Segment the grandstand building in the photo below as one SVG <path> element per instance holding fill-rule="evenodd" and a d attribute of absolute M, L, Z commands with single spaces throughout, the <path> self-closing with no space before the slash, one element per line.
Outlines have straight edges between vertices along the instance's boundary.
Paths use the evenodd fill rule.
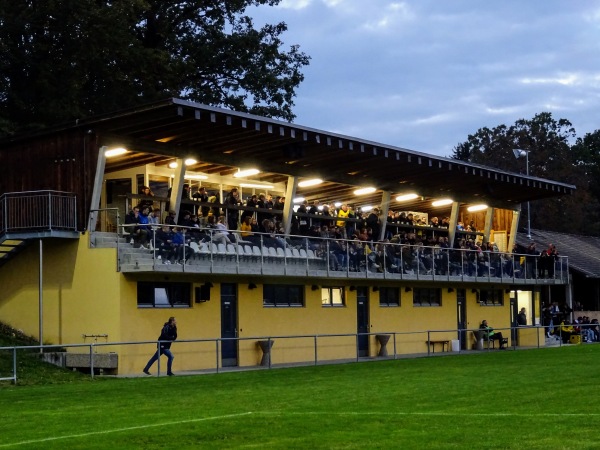
<path fill-rule="evenodd" d="M 257 341 L 273 338 L 272 363 L 290 364 L 308 361 L 317 350 L 321 360 L 376 357 L 381 351 L 381 336 L 399 332 L 394 351 L 404 354 L 429 352 L 427 330 L 435 330 L 435 340 L 458 340 L 463 350 L 474 346 L 471 332 L 485 319 L 496 328 L 514 326 L 519 309 L 526 307 L 529 325 L 540 324 L 542 296 L 557 289 L 569 296 L 568 260 L 564 256 L 542 267 L 538 258 L 513 253 L 523 203 L 572 193 L 574 185 L 509 172 L 292 124 L 175 99 L 170 99 L 5 140 L 0 147 L 0 320 L 53 344 L 83 343 L 101 336 L 101 342 L 154 341 L 168 316 L 177 316 L 180 340 L 207 340 L 203 342 L 180 342 L 175 348 L 177 370 L 199 370 L 225 366 L 257 366 L 264 355 Z M 127 221 L 133 206 L 157 208 L 158 223 L 173 231 L 169 220 L 180 221 L 185 248 L 168 252 L 157 242 L 160 227 Z M 118 374 L 139 373 L 153 345 L 101 347 L 97 351 L 118 353 Z M 263 194 L 285 198 L 278 204 L 257 208 L 228 200 L 234 187 L 242 200 Z M 278 224 L 266 233 L 240 231 L 239 218 L 244 215 Z M 511 345 L 534 345 L 544 333 L 535 329 L 510 336 Z M 204 227 L 210 214 L 216 222 L 222 214 L 227 231 Z M 327 209 L 297 210 L 302 206 L 328 205 L 332 218 L 326 215 Z M 371 233 L 366 239 L 351 236 L 367 225 Z M 186 211 L 199 218 L 198 223 L 181 222 Z M 332 217 L 348 204 L 353 214 Z M 422 223 L 406 223 L 408 213 Z M 316 335 L 336 335 L 315 343 Z M 147 185 L 155 196 L 139 193 Z M 194 196 L 202 186 L 207 196 Z"/>

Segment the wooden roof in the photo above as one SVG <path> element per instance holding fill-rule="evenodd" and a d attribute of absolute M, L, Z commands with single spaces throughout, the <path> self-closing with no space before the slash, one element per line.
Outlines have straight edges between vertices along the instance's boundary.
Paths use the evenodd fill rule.
<path fill-rule="evenodd" d="M 321 178 L 326 182 L 312 188 L 299 188 L 298 193 L 309 200 L 336 201 L 378 205 L 383 191 L 391 192 L 391 208 L 397 208 L 396 196 L 410 191 L 421 196 L 410 204 L 402 203 L 402 209 L 423 210 L 422 202 L 447 196 L 464 204 L 483 203 L 500 208 L 515 209 L 522 202 L 569 194 L 576 188 L 572 185 L 523 175 L 356 138 L 284 122 L 176 99 L 168 99 L 139 107 L 85 120 L 69 125 L 83 128 L 99 135 L 102 145 L 127 147 L 132 152 L 107 162 L 107 172 L 148 163 L 165 164 L 176 158 L 194 158 L 199 162 L 187 170 L 211 174 L 230 175 L 239 169 L 252 166 L 262 171 L 251 180 L 272 183 L 285 182 L 290 175 L 306 178 Z M 374 194 L 358 199 L 353 193 L 356 187 L 373 186 L 378 189 Z"/>

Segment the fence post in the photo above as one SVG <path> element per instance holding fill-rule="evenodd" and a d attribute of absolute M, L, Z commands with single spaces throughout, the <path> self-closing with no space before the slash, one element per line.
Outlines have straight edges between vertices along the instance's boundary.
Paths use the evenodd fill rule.
<path fill-rule="evenodd" d="M 93 341 L 90 345 L 90 350 L 89 348 L 90 354 L 90 369 L 91 377 L 93 380 L 94 376 L 94 356 L 93 349 L 94 345 Z"/>
<path fill-rule="evenodd" d="M 216 349 L 216 373 L 219 373 L 219 339 L 215 339 Z"/>
<path fill-rule="evenodd" d="M 393 341 L 394 355 L 394 360 L 395 360 L 397 355 L 396 332 L 393 332 L 393 337 L 394 343 Z"/>
<path fill-rule="evenodd" d="M 15 386 L 17 383 L 17 348 L 15 347 L 13 347 L 13 382 Z"/>
<path fill-rule="evenodd" d="M 428 330 L 427 333 L 427 355 L 430 356 L 430 351 L 431 347 L 430 340 L 430 330 Z"/>
<path fill-rule="evenodd" d="M 314 364 L 316 367 L 318 359 L 317 348 L 317 335 L 314 335 Z"/>

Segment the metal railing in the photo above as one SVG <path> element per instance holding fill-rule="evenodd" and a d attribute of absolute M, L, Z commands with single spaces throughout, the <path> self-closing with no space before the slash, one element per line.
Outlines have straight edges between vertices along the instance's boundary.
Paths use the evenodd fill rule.
<path fill-rule="evenodd" d="M 192 227 L 176 226 L 180 234 L 178 244 L 166 242 L 160 231 L 164 226 L 169 234 L 174 226 L 166 224 L 143 225 L 135 224 L 126 224 L 119 227 L 128 242 L 118 244 L 118 258 L 120 270 L 156 270 L 169 263 L 176 267 L 168 269 L 186 272 L 236 273 L 256 273 L 256 268 L 260 269 L 260 274 L 273 275 L 313 275 L 336 276 L 348 278 L 379 278 L 419 280 L 488 281 L 524 284 L 550 280 L 568 284 L 568 257 L 562 256 L 542 260 L 539 256 L 458 248 L 434 247 L 404 243 L 377 242 L 310 236 L 255 232 L 248 234 L 238 230 L 234 231 Z M 141 253 L 134 248 L 141 248 L 147 252 Z"/>
<path fill-rule="evenodd" d="M 276 335 L 230 338 L 214 338 L 177 340 L 174 345 L 185 343 L 213 343 L 215 367 L 207 369 L 203 368 L 186 370 L 187 373 L 220 372 L 224 370 L 220 362 L 220 353 L 224 342 L 235 342 L 237 347 L 241 341 L 266 341 L 270 353 L 267 366 L 244 366 L 249 368 L 254 367 L 273 367 L 273 354 L 277 355 L 277 348 L 271 345 L 276 340 L 309 339 L 313 341 L 313 356 L 311 360 L 274 364 L 278 367 L 293 365 L 309 365 L 330 364 L 343 361 L 351 361 L 372 360 L 376 358 L 396 359 L 400 357 L 433 356 L 436 348 L 431 346 L 446 341 L 447 349 L 437 354 L 461 353 L 492 349 L 491 344 L 494 340 L 488 336 L 481 339 L 488 344 L 478 350 L 474 335 L 482 331 L 478 329 L 448 329 L 446 330 L 426 330 L 410 332 L 402 332 L 398 331 L 363 333 L 286 335 Z M 95 377 L 95 358 L 106 353 L 97 353 L 97 349 L 119 346 L 135 346 L 152 344 L 156 346 L 162 341 L 130 341 L 124 342 L 48 345 L 0 347 L 0 352 L 12 352 L 12 373 L 8 377 L 0 373 L 0 381 L 11 381 L 16 384 L 18 377 L 18 351 L 36 350 L 35 357 L 39 357 L 42 352 L 48 353 L 54 349 L 71 350 L 85 349 L 89 359 L 90 377 Z M 561 327 L 555 327 L 555 334 L 546 340 L 545 333 L 547 327 L 536 325 L 535 326 L 494 328 L 496 332 L 507 332 L 506 336 L 509 341 L 509 348 L 540 348 L 547 345 L 547 341 L 552 345 L 565 345 L 567 341 Z M 319 352 L 325 339 L 352 337 L 355 343 L 355 355 L 351 360 L 347 357 L 320 359 Z M 377 337 L 379 347 L 377 357 L 372 350 L 371 356 L 360 356 L 360 337 Z M 531 331 L 536 337 L 535 343 L 525 346 L 519 345 L 516 338 L 518 330 Z M 427 347 L 421 352 L 401 352 L 403 345 L 415 347 L 420 341 Z M 568 334 L 580 337 L 579 342 L 588 342 L 582 329 Z M 387 336 L 392 345 L 391 354 L 387 350 L 388 340 L 381 341 L 380 336 Z M 473 343 L 473 349 L 464 350 L 468 341 Z M 161 362 L 159 357 L 157 376 L 161 376 Z M 458 351 L 452 348 L 451 342 L 456 340 Z M 33 357 L 34 353 L 30 352 L 27 357 Z M 422 339 L 415 336 L 422 335 Z M 553 341 L 555 336 L 558 341 Z"/>
<path fill-rule="evenodd" d="M 76 231 L 76 219 L 77 215 L 75 194 L 60 191 L 44 190 L 42 191 L 30 191 L 10 193 L 6 193 L 0 196 L 0 235 L 15 233 L 35 232 L 59 230 L 64 231 Z"/>

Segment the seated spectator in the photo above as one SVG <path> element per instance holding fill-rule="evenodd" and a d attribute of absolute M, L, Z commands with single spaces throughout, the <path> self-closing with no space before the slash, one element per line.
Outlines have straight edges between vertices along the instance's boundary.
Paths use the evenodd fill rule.
<path fill-rule="evenodd" d="M 172 248 L 171 246 L 173 238 L 173 234 L 169 226 L 163 226 L 156 231 L 155 236 L 155 250 L 157 255 L 157 259 L 162 259 L 163 264 L 170 264 L 170 259 L 172 252 Z"/>
<path fill-rule="evenodd" d="M 483 338 L 489 341 L 492 340 L 498 340 L 500 345 L 501 350 L 505 349 L 504 344 L 504 340 L 503 336 L 501 332 L 495 332 L 492 327 L 488 326 L 487 320 L 483 320 L 479 328 L 483 333 Z"/>
<path fill-rule="evenodd" d="M 127 215 L 125 219 L 125 225 L 124 230 L 131 235 L 131 243 L 137 248 L 146 248 L 143 246 L 147 243 L 148 237 L 148 229 L 147 225 L 148 223 L 147 216 L 143 217 L 142 218 L 138 207 L 134 207 Z"/>
<path fill-rule="evenodd" d="M 563 343 L 569 343 L 570 341 L 570 337 L 573 335 L 580 334 L 575 329 L 570 323 L 568 319 L 566 319 L 561 322 L 560 327 L 560 335 L 562 339 Z"/>

